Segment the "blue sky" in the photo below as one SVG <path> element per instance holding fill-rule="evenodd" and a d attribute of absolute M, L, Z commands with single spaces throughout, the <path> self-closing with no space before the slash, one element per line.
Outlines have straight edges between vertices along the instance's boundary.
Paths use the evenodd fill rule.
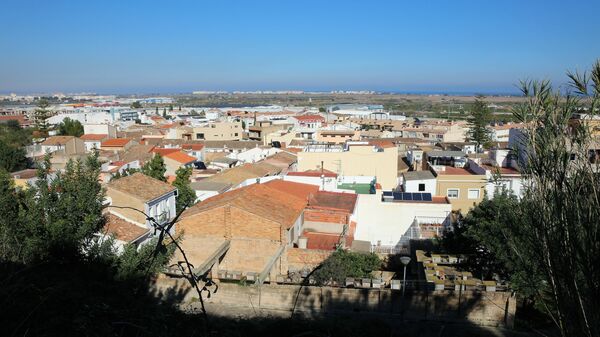
<path fill-rule="evenodd" d="M 307 90 L 358 89 L 397 91 L 512 92 L 518 80 L 528 78 L 564 81 L 566 70 L 587 69 L 600 54 L 600 21 L 596 18 L 600 10 L 600 1 L 521 0 L 485 1 L 410 1 L 406 0 L 376 1 L 103 1 L 15 1 L 3 0 L 0 13 L 0 92 L 91 91 L 107 93 L 188 92 L 194 90 L 260 90 L 303 89 Z"/>

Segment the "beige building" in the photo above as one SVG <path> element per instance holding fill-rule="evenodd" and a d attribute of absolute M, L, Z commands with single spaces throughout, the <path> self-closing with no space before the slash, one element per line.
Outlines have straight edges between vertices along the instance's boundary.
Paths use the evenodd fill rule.
<path fill-rule="evenodd" d="M 72 136 L 53 136 L 48 138 L 43 142 L 41 143 L 42 151 L 45 153 L 50 153 L 61 152 L 67 155 L 80 154 L 84 154 L 86 151 L 84 142 L 80 139 L 76 137 Z"/>
<path fill-rule="evenodd" d="M 437 194 L 446 196 L 451 203 L 453 211 L 460 211 L 464 214 L 468 213 L 470 209 L 483 200 L 486 183 L 486 178 L 485 174 L 478 174 L 468 168 L 463 168 L 440 165 L 430 165 L 430 168 L 437 180 L 436 190 Z"/>
<path fill-rule="evenodd" d="M 197 126 L 193 128 L 193 139 L 198 140 L 243 140 L 243 130 L 241 122 L 211 122 L 207 124 L 202 126 Z"/>
<path fill-rule="evenodd" d="M 315 140 L 319 142 L 324 142 L 338 144 L 342 144 L 348 141 L 356 141 L 360 140 L 360 131 L 348 130 L 318 130 L 315 135 Z"/>
<path fill-rule="evenodd" d="M 250 126 L 248 129 L 248 136 L 250 140 L 262 141 L 264 145 L 268 145 L 267 141 L 268 135 L 278 131 L 291 129 L 293 125 L 291 124 L 275 124 L 271 121 L 257 121 L 255 125 Z"/>
<path fill-rule="evenodd" d="M 321 165 L 325 169 L 336 173 L 341 176 L 375 176 L 379 184 L 385 189 L 394 189 L 397 185 L 397 173 L 398 151 L 396 146 L 391 142 L 381 142 L 376 145 L 366 142 L 350 142 L 344 145 L 336 145 L 318 144 L 306 146 L 303 151 L 298 153 L 298 171 L 316 170 L 321 169 Z"/>

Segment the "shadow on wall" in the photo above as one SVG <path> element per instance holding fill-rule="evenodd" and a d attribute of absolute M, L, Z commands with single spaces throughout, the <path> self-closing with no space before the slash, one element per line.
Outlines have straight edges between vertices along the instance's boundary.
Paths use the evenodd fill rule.
<path fill-rule="evenodd" d="M 210 298 L 207 307 L 209 313 L 208 330 L 204 329 L 204 320 L 197 310 L 182 311 L 177 308 L 181 302 L 193 302 L 194 292 L 189 291 L 186 281 L 159 278 L 152 281 L 149 287 L 136 280 L 117 280 L 109 263 L 85 262 L 66 262 L 25 266 L 18 264 L 0 263 L 0 324 L 3 336 L 193 336 L 365 336 L 369 335 L 392 336 L 483 336 L 492 335 L 523 336 L 527 335 L 499 328 L 491 328 L 465 324 L 457 325 L 438 322 L 403 322 L 398 316 L 368 315 L 389 310 L 396 313 L 399 309 L 395 299 L 397 295 L 383 291 L 377 293 L 377 305 L 373 307 L 373 292 L 360 289 L 347 293 L 340 289 L 333 288 L 325 290 L 311 287 L 302 289 L 297 304 L 302 309 L 297 316 L 290 318 L 290 311 L 274 310 L 282 301 L 292 306 L 298 289 L 293 286 L 271 286 L 259 288 L 234 284 L 221 284 L 219 291 Z M 442 301 L 430 300 L 430 307 L 442 312 L 452 312 Z M 479 299 L 473 298 L 465 301 L 461 309 L 468 313 Z M 406 297 L 407 302 L 422 301 L 415 294 Z M 327 315 L 322 313 L 322 307 L 331 308 Z M 405 312 L 407 319 L 418 314 Z M 262 312 L 272 317 L 257 317 Z M 231 302 L 237 304 L 223 304 L 219 302 Z"/>

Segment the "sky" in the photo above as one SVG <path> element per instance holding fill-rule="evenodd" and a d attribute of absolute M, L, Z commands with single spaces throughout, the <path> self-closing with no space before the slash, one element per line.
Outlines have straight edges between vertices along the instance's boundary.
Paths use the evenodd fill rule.
<path fill-rule="evenodd" d="M 331 0 L 309 1 L 183 1 L 118 1 L 2 0 L 0 17 L 0 92 L 18 92 L 179 93 L 197 90 L 366 90 L 408 92 L 457 92 L 506 93 L 515 92 L 518 81 L 524 79 L 550 79 L 556 84 L 564 83 L 566 70 L 587 70 L 600 55 L 600 20 L 596 20 L 600 9 L 599 0 L 566 1 L 562 0 L 411 1 L 407 0 L 335 1 Z"/>

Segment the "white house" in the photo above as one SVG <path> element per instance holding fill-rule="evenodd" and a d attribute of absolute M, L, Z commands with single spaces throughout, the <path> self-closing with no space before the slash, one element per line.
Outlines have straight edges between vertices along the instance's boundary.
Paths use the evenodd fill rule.
<path fill-rule="evenodd" d="M 414 171 L 406 172 L 402 173 L 402 192 L 420 192 L 429 193 L 436 196 L 436 179 L 431 172 L 432 171 L 427 170 L 425 171 Z"/>
<path fill-rule="evenodd" d="M 354 239 L 370 242 L 374 249 L 380 251 L 387 249 L 390 253 L 397 249 L 405 248 L 410 239 L 428 238 L 432 235 L 425 233 L 418 233 L 422 235 L 415 235 L 414 227 L 423 228 L 423 232 L 431 232 L 430 227 L 440 230 L 447 224 L 452 207 L 447 198 L 434 196 L 430 201 L 412 201 L 387 198 L 379 189 L 376 194 L 359 194 L 355 211 L 357 224 Z"/>

